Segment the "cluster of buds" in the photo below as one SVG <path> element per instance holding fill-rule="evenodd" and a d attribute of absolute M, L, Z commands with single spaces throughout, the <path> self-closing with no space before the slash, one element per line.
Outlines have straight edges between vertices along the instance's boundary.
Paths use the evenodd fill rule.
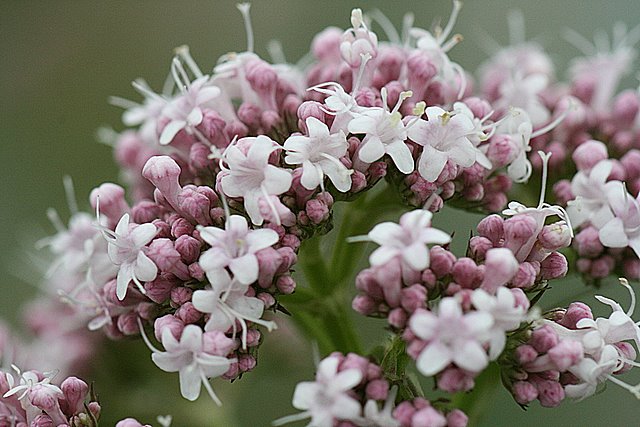
<path fill-rule="evenodd" d="M 0 371 L 0 424 L 8 426 L 25 427 L 97 427 L 101 409 L 93 392 L 85 382 L 78 378 L 72 376 L 66 378 L 56 386 L 52 382 L 54 373 L 44 373 L 37 371 L 29 371 L 21 372 L 14 364 L 12 372 Z"/>
<path fill-rule="evenodd" d="M 632 318 L 635 302 L 635 293 L 625 279 L 620 279 L 621 284 L 627 288 L 631 294 L 632 300 L 631 306 L 626 313 L 616 301 L 600 296 L 595 296 L 599 301 L 611 307 L 612 312 L 609 316 L 595 319 L 589 307 L 581 302 L 573 302 L 568 308 L 551 312 L 543 319 L 534 324 L 532 330 L 521 336 L 520 345 L 514 347 L 514 352 L 505 355 L 505 366 L 512 366 L 506 370 L 510 376 L 510 388 L 517 402 L 524 406 L 537 399 L 543 407 L 553 407 L 558 405 L 566 398 L 583 399 L 595 393 L 600 385 L 607 381 L 621 386 L 640 398 L 640 385 L 628 385 L 618 377 L 638 365 L 636 361 L 637 351 L 631 343 L 640 344 L 640 328 Z"/>
<path fill-rule="evenodd" d="M 424 398 L 419 398 L 403 401 L 396 405 L 397 386 L 390 387 L 390 382 L 386 379 L 380 366 L 361 356 L 351 353 L 344 355 L 340 353 L 332 353 L 318 364 L 315 382 L 300 382 L 296 387 L 293 399 L 293 406 L 304 412 L 282 418 L 274 422 L 276 426 L 311 417 L 311 425 L 319 427 L 332 427 L 336 425 L 343 427 L 370 426 L 401 427 L 435 426 L 433 427 L 466 427 L 468 418 L 461 410 L 453 410 L 445 414 L 443 409 L 439 409 Z"/>

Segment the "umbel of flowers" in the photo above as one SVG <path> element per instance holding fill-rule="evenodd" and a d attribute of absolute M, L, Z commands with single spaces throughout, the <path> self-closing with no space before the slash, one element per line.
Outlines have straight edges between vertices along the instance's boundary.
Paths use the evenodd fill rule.
<path fill-rule="evenodd" d="M 140 104 L 114 97 L 111 102 L 124 108 L 125 130 L 110 137 L 128 191 L 113 182 L 100 185 L 90 193 L 91 213 L 73 211 L 67 227 L 52 213 L 58 234 L 44 241 L 54 256 L 45 284 L 71 306 L 74 323 L 114 338 L 141 335 L 158 369 L 179 374 L 181 396 L 194 401 L 203 389 L 219 405 L 210 378 L 236 379 L 256 367 L 258 350 L 266 332 L 276 329 L 278 312 L 288 313 L 328 356 L 319 363 L 315 382 L 299 383 L 292 402 L 301 413 L 277 420 L 276 425 L 309 417 L 311 426 L 466 426 L 468 419 L 452 399 L 425 396 L 398 360 L 411 359 L 420 375 L 432 378 L 444 394 L 471 391 L 479 375 L 495 364 L 516 401 L 524 406 L 537 399 L 544 406 L 557 406 L 565 397 L 584 398 L 608 380 L 639 396 L 638 386 L 630 386 L 617 376 L 634 367 L 640 335 L 637 323 L 615 301 L 597 297 L 614 309 L 610 317 L 594 319 L 588 306 L 577 302 L 562 310 L 542 312 L 538 305 L 550 282 L 565 276 L 572 267 L 590 283 L 615 274 L 640 279 L 640 155 L 640 97 L 636 90 L 615 94 L 620 78 L 629 71 L 640 30 L 618 31 L 609 51 L 600 46 L 572 64 L 569 82 L 556 81 L 551 61 L 538 45 L 520 40 L 492 55 L 479 70 L 478 82 L 447 54 L 463 37 L 452 32 L 462 4 L 456 0 L 445 28 L 421 29 L 408 16 L 400 33 L 374 13 L 387 35 L 384 42 L 373 32 L 370 19 L 354 8 L 347 31 L 331 27 L 314 36 L 310 65 L 270 64 L 255 54 L 248 4 L 238 5 L 247 26 L 247 50 L 222 56 L 211 72 L 203 73 L 185 46 L 178 48 L 170 67 L 171 84 L 158 94 L 141 78 L 132 84 L 142 97 Z M 352 308 L 362 315 L 386 318 L 391 333 L 390 342 L 368 355 L 348 351 L 360 350 L 343 307 L 325 306 L 349 287 L 356 252 L 365 245 L 356 242 L 376 242 L 368 267 L 357 274 Z M 485 213 L 461 257 L 449 247 L 453 231 L 432 227 L 432 215 L 446 205 Z M 29 400 L 35 382 L 25 379 L 25 390 L 16 404 L 12 383 L 0 404 L 10 413 L 27 401 L 49 417 L 78 416 L 73 412 L 55 413 Z M 542 190 L 534 208 L 509 199 L 507 193 L 518 188 L 521 200 L 528 199 L 523 186 L 539 168 Z M 318 245 L 318 238 L 336 226 L 340 229 L 330 265 Z M 398 200 L 408 208 L 398 221 L 376 223 Z M 334 224 L 333 206 L 339 201 L 352 202 L 341 224 Z M 546 185 L 551 177 L 557 205 L 546 203 Z M 295 269 L 302 270 L 307 286 L 297 287 Z M 583 47 L 589 44 L 572 32 L 572 42 Z M 47 382 L 47 389 L 60 400 L 63 396 Z M 34 374 L 39 385 L 50 377 Z"/>

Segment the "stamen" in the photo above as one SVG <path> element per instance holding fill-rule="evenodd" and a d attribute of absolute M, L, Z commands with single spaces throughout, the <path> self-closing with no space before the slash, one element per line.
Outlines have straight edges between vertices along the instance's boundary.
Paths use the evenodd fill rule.
<path fill-rule="evenodd" d="M 365 68 L 369 60 L 373 59 L 372 58 L 371 54 L 367 53 L 361 53 L 361 62 L 355 82 L 353 86 L 352 94 L 355 95 L 359 89 L 362 81 L 362 78 L 364 74 Z"/>
<path fill-rule="evenodd" d="M 462 1 L 458 0 L 453 0 L 453 9 L 448 22 L 446 26 L 442 32 L 437 38 L 437 42 L 441 45 L 447 38 L 451 32 L 457 20 L 458 15 L 462 7 Z"/>
<path fill-rule="evenodd" d="M 173 78 L 180 90 L 184 92 L 184 90 L 190 86 L 190 80 L 183 66 L 178 57 L 174 57 L 172 61 L 171 71 Z"/>
<path fill-rule="evenodd" d="M 634 311 L 636 302 L 636 298 L 635 293 L 633 289 L 626 278 L 619 278 L 619 283 L 623 286 L 628 290 L 630 294 L 631 300 L 630 306 L 627 312 L 627 316 L 631 317 Z"/>
<path fill-rule="evenodd" d="M 276 225 L 281 225 L 281 221 L 280 217 L 272 200 L 270 196 L 264 187 L 262 183 L 261 188 L 263 195 L 273 214 L 276 220 Z"/>
<path fill-rule="evenodd" d="M 51 208 L 47 209 L 47 215 L 50 221 L 56 230 L 61 233 L 66 231 L 66 228 L 59 216 L 59 215 L 55 209 Z"/>
<path fill-rule="evenodd" d="M 453 69 L 457 72 L 460 77 L 460 87 L 457 95 L 458 99 L 462 98 L 463 97 L 466 90 L 467 84 L 466 74 L 460 65 L 456 63 L 452 62 L 451 65 Z"/>
<path fill-rule="evenodd" d="M 164 99 L 161 96 L 152 91 L 147 82 L 143 79 L 137 79 L 131 82 L 134 89 L 146 98 Z"/>
<path fill-rule="evenodd" d="M 195 61 L 192 57 L 190 53 L 188 45 L 183 45 L 174 49 L 175 54 L 179 55 L 185 62 L 193 74 L 198 78 L 202 77 L 203 74 Z"/>
<path fill-rule="evenodd" d="M 152 345 L 144 330 L 144 328 L 141 321 L 139 317 L 136 319 L 138 324 L 142 339 L 149 349 L 154 353 L 159 353 L 162 352 Z"/>
<path fill-rule="evenodd" d="M 441 46 L 441 50 L 445 53 L 449 51 L 464 39 L 464 37 L 460 34 L 455 34 L 448 42 Z"/>
<path fill-rule="evenodd" d="M 507 18 L 509 37 L 509 43 L 511 46 L 515 46 L 524 44 L 526 38 L 525 35 L 525 24 L 523 15 L 521 10 L 515 9 L 508 12 Z"/>
<path fill-rule="evenodd" d="M 392 44 L 399 45 L 401 44 L 401 39 L 399 34 L 394 26 L 387 16 L 378 9 L 374 9 L 373 11 L 369 12 L 369 14 L 373 20 L 377 22 L 385 33 L 387 37 Z"/>
<path fill-rule="evenodd" d="M 636 385 L 637 386 L 632 386 L 615 377 L 612 375 L 607 375 L 606 377 L 608 380 L 632 393 L 636 398 L 640 400 L 640 384 Z"/>
<path fill-rule="evenodd" d="M 572 29 L 566 29 L 564 36 L 565 40 L 585 55 L 587 56 L 591 56 L 596 54 L 596 50 L 592 43 L 587 39 L 576 31 Z"/>
<path fill-rule="evenodd" d="M 108 98 L 108 100 L 109 104 L 124 109 L 128 109 L 135 108 L 140 106 L 140 104 L 130 100 L 115 96 L 112 96 Z"/>
<path fill-rule="evenodd" d="M 98 128 L 95 134 L 96 140 L 100 143 L 111 147 L 115 147 L 118 139 L 120 135 L 112 128 L 107 126 L 103 126 Z"/>
<path fill-rule="evenodd" d="M 353 28 L 357 30 L 361 27 L 367 28 L 365 27 L 362 11 L 360 8 L 353 8 L 351 14 L 350 21 L 352 25 Z"/>
<path fill-rule="evenodd" d="M 243 18 L 247 39 L 247 52 L 254 52 L 254 37 L 251 20 L 250 14 L 250 10 L 251 4 L 249 3 L 240 3 L 236 5 L 238 9 L 241 13 Z"/>
<path fill-rule="evenodd" d="M 71 215 L 75 215 L 78 211 L 78 206 L 75 194 L 72 178 L 66 174 L 63 178 L 63 184 L 67 201 Z"/>
<path fill-rule="evenodd" d="M 273 64 L 286 64 L 286 59 L 283 48 L 282 43 L 278 40 L 270 40 L 267 44 L 267 50 L 271 58 Z"/>
<path fill-rule="evenodd" d="M 532 133 L 530 137 L 532 139 L 536 137 L 544 134 L 552 130 L 562 122 L 566 118 L 570 111 L 573 111 L 575 105 L 572 99 L 568 97 L 569 104 L 563 113 L 552 122 L 544 127 Z"/>
<path fill-rule="evenodd" d="M 204 386 L 212 400 L 219 406 L 222 406 L 222 402 L 220 400 L 214 392 L 208 379 L 204 374 L 200 371 L 201 380 Z"/>
<path fill-rule="evenodd" d="M 547 183 L 548 167 L 548 161 L 552 154 L 551 152 L 547 153 L 542 151 L 538 151 L 538 155 L 539 155 L 542 161 L 542 171 L 541 186 L 540 197 L 538 207 L 538 209 L 542 208 L 545 200 L 545 196 Z"/>
<path fill-rule="evenodd" d="M 403 47 L 408 48 L 411 39 L 410 35 L 411 33 L 411 29 L 415 20 L 415 17 L 413 13 L 406 13 L 403 17 L 402 29 L 402 33 Z"/>

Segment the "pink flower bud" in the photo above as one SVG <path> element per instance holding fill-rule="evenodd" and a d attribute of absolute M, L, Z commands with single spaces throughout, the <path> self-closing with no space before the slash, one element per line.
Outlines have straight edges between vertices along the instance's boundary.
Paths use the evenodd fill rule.
<path fill-rule="evenodd" d="M 191 299 L 193 291 L 189 288 L 185 287 L 177 287 L 172 289 L 170 297 L 171 297 L 172 302 L 178 306 L 192 300 Z"/>
<path fill-rule="evenodd" d="M 469 251 L 474 260 L 479 261 L 483 261 L 488 250 L 493 248 L 493 243 L 488 238 L 481 236 L 473 236 L 469 242 Z"/>
<path fill-rule="evenodd" d="M 450 393 L 454 393 L 471 390 L 474 386 L 474 381 L 473 376 L 460 369 L 452 367 L 448 367 L 437 376 L 437 385 L 439 389 Z"/>
<path fill-rule="evenodd" d="M 226 336 L 223 332 L 217 331 L 210 331 L 208 332 L 204 332 L 203 337 L 203 351 L 211 355 L 226 356 L 231 352 L 237 348 L 237 343 L 232 339 Z M 253 331 L 251 330 L 247 332 Z"/>
<path fill-rule="evenodd" d="M 554 183 L 553 188 L 554 194 L 558 203 L 562 205 L 566 205 L 568 201 L 575 199 L 575 197 L 572 192 L 571 185 L 571 181 L 564 179 Z"/>
<path fill-rule="evenodd" d="M 66 411 L 67 415 L 74 415 L 84 411 L 84 401 L 89 390 L 88 385 L 82 380 L 72 376 L 65 379 L 62 383 L 60 387 L 64 394 Z"/>
<path fill-rule="evenodd" d="M 182 261 L 181 255 L 174 247 L 173 240 L 163 238 L 161 239 L 156 239 L 151 242 L 146 253 L 147 256 L 154 262 L 161 272 L 171 273 L 182 280 L 188 280 L 190 277 L 187 266 Z"/>
<path fill-rule="evenodd" d="M 447 421 L 445 417 L 438 411 L 437 411 L 433 406 L 418 410 L 414 415 L 413 414 L 411 427 L 425 426 L 440 427 L 446 427 Z"/>
<path fill-rule="evenodd" d="M 532 264 L 528 262 L 524 262 L 519 266 L 518 270 L 513 278 L 512 282 L 512 286 L 520 288 L 526 289 L 532 286 L 535 282 L 537 274 L 535 269 Z"/>
<path fill-rule="evenodd" d="M 208 158 L 211 153 L 210 149 L 205 145 L 201 143 L 195 143 L 190 147 L 189 158 L 189 165 L 192 170 L 196 171 L 202 171 L 199 173 L 203 173 L 215 166 L 213 159 Z"/>
<path fill-rule="evenodd" d="M 196 279 L 196 280 L 203 281 L 205 277 L 205 273 L 201 266 L 200 267 L 199 263 L 196 262 L 191 264 L 188 267 L 189 273 L 192 277 Z"/>
<path fill-rule="evenodd" d="M 458 409 L 454 409 L 447 414 L 447 427 L 466 427 L 468 424 L 468 416 L 462 411 Z"/>
<path fill-rule="evenodd" d="M 568 270 L 568 264 L 565 256 L 558 252 L 553 252 L 546 258 L 541 262 L 541 271 L 540 269 L 541 278 L 545 280 L 549 280 L 559 278 L 565 276 Z"/>
<path fill-rule="evenodd" d="M 636 90 L 626 90 L 621 93 L 615 98 L 613 108 L 613 115 L 615 120 L 623 126 L 629 126 L 633 124 L 640 108 L 640 100 Z"/>
<path fill-rule="evenodd" d="M 225 129 L 225 133 L 230 136 L 233 137 L 237 136 L 239 139 L 247 136 L 249 132 L 246 125 L 240 121 L 236 120 L 232 120 L 226 124 Z"/>
<path fill-rule="evenodd" d="M 222 148 L 226 147 L 231 139 L 225 131 L 226 123 L 219 113 L 210 109 L 205 109 L 203 112 L 203 117 L 202 122 L 196 127 L 215 147 Z M 209 159 L 206 160 L 201 157 L 202 155 L 201 148 L 198 148 L 198 161 L 191 156 L 190 157 L 192 162 L 203 162 L 198 165 L 194 164 L 197 169 L 205 169 L 214 161 Z M 199 142 L 192 145 L 192 151 L 195 146 L 207 148 L 208 154 L 210 154 L 209 148 Z"/>
<path fill-rule="evenodd" d="M 39 414 L 33 419 L 29 425 L 29 427 L 56 427 L 52 419 L 48 415 L 44 414 Z M 26 424 L 22 423 L 18 423 L 17 426 L 26 426 Z M 8 426 L 14 424 L 5 424 Z M 67 425 L 65 424 L 63 427 Z"/>
<path fill-rule="evenodd" d="M 247 336 L 246 345 L 249 347 L 253 347 L 257 346 L 260 342 L 261 334 L 259 330 L 255 329 L 249 329 L 247 332 Z"/>
<path fill-rule="evenodd" d="M 371 315 L 376 311 L 377 305 L 375 301 L 370 297 L 366 295 L 357 295 L 352 302 L 352 308 L 357 312 L 365 316 Z"/>
<path fill-rule="evenodd" d="M 498 288 L 513 279 L 514 283 L 521 267 L 510 250 L 505 248 L 493 248 L 487 251 L 485 263 L 485 271 L 481 286 L 485 290 L 491 293 L 495 293 Z"/>
<path fill-rule="evenodd" d="M 260 122 L 262 110 L 256 105 L 252 103 L 248 102 L 243 102 L 239 107 L 236 114 L 237 114 L 239 119 L 250 128 L 254 129 L 258 129 L 260 126 Z"/>
<path fill-rule="evenodd" d="M 426 308 L 427 291 L 425 287 L 418 284 L 416 284 L 409 287 L 402 289 L 401 294 L 401 304 L 404 309 L 409 313 L 413 313 L 417 308 Z"/>
<path fill-rule="evenodd" d="M 585 171 L 589 170 L 602 160 L 606 159 L 610 156 L 607 152 L 607 147 L 604 143 L 592 139 L 581 144 L 576 148 L 571 156 L 578 170 Z"/>
<path fill-rule="evenodd" d="M 172 207 L 177 208 L 178 204 L 177 198 L 181 188 L 179 181 L 181 170 L 177 163 L 170 156 L 153 156 L 145 164 L 141 174 L 154 185 L 171 205 Z"/>
<path fill-rule="evenodd" d="M 623 157 L 620 160 L 620 162 L 624 168 L 626 173 L 627 177 L 634 179 L 640 177 L 640 151 L 636 149 L 632 149 L 625 153 Z"/>
<path fill-rule="evenodd" d="M 604 248 L 599 239 L 599 230 L 590 226 L 580 231 L 574 238 L 574 244 L 579 255 L 592 258 L 601 254 Z"/>
<path fill-rule="evenodd" d="M 171 291 L 176 285 L 176 281 L 168 278 L 167 279 L 166 275 L 159 274 L 153 281 L 147 282 L 143 285 L 146 291 L 146 296 L 153 301 L 159 304 L 164 302 L 170 297 Z"/>
<path fill-rule="evenodd" d="M 257 295 L 257 298 L 263 301 L 265 309 L 272 307 L 276 302 L 275 298 L 271 294 L 264 292 L 262 292 Z"/>
<path fill-rule="evenodd" d="M 433 271 L 437 278 L 441 278 L 450 273 L 457 258 L 450 252 L 446 250 L 440 246 L 433 246 L 430 250 L 430 264 L 429 268 Z"/>
<path fill-rule="evenodd" d="M 513 384 L 512 392 L 516 401 L 520 404 L 524 405 L 528 404 L 534 400 L 538 397 L 538 391 L 536 387 L 531 383 L 526 381 L 518 381 Z"/>
<path fill-rule="evenodd" d="M 202 313 L 193 307 L 193 303 L 189 301 L 181 305 L 175 312 L 175 316 L 181 320 L 186 324 L 190 324 L 195 323 L 202 317 Z"/>
<path fill-rule="evenodd" d="M 326 115 L 323 109 L 323 104 L 315 101 L 305 101 L 298 107 L 297 114 L 299 121 L 298 121 L 300 129 L 307 133 L 306 122 L 307 118 L 313 117 L 319 120 L 324 123 L 326 122 Z"/>
<path fill-rule="evenodd" d="M 465 288 L 474 288 L 479 285 L 480 273 L 479 275 L 478 267 L 472 259 L 465 257 L 458 259 L 453 266 L 452 271 L 452 275 L 455 282 L 456 282 Z"/>
<path fill-rule="evenodd" d="M 115 225 L 119 221 L 123 214 L 129 212 L 130 209 L 128 204 L 125 199 L 125 191 L 121 186 L 111 183 L 104 183 L 91 191 L 90 196 L 91 207 L 95 210 L 99 200 L 99 207 L 100 213 L 105 215 L 109 220 L 109 225 Z"/>
<path fill-rule="evenodd" d="M 561 372 L 565 371 L 577 363 L 583 358 L 584 352 L 583 346 L 580 342 L 571 340 L 562 340 L 555 346 L 548 351 L 549 358 L 555 366 L 557 370 Z"/>
<path fill-rule="evenodd" d="M 591 266 L 590 273 L 593 278 L 604 278 L 608 276 L 611 272 L 615 266 L 615 260 L 611 256 L 605 255 L 591 262 Z"/>
<path fill-rule="evenodd" d="M 550 380 L 543 380 L 541 381 L 536 381 L 535 385 L 538 391 L 538 398 L 542 407 L 555 407 L 559 405 L 566 395 L 562 386 L 559 382 Z"/>
<path fill-rule="evenodd" d="M 527 253 L 523 253 L 532 238 L 536 238 L 535 234 L 537 230 L 537 223 L 534 218 L 525 214 L 514 216 L 504 221 L 504 235 L 505 237 L 504 246 L 513 252 L 518 260 L 526 259 Z"/>
<path fill-rule="evenodd" d="M 250 371 L 256 367 L 257 363 L 255 357 L 254 357 L 250 355 L 241 355 L 239 358 L 238 363 L 238 367 L 241 372 L 246 372 Z"/>
<path fill-rule="evenodd" d="M 152 221 L 160 216 L 162 209 L 159 205 L 154 202 L 147 200 L 142 200 L 135 205 L 131 210 L 133 222 L 140 224 L 147 223 Z"/>
<path fill-rule="evenodd" d="M 137 322 L 138 316 L 135 312 L 130 312 L 119 315 L 117 319 L 117 328 L 123 335 L 128 336 L 136 335 L 140 333 L 139 327 Z"/>
<path fill-rule="evenodd" d="M 538 236 L 539 243 L 546 249 L 553 251 L 568 246 L 571 242 L 571 230 L 565 222 L 561 221 L 544 226 Z"/>
<path fill-rule="evenodd" d="M 51 418 L 55 425 L 63 424 L 67 424 L 67 417 L 62 412 L 60 407 L 59 400 L 64 398 L 64 394 L 59 389 L 55 388 L 47 387 L 41 384 L 37 384 L 28 389 L 28 401 L 34 406 L 46 412 L 47 415 Z"/>
<path fill-rule="evenodd" d="M 201 243 L 200 241 L 190 236 L 185 234 L 177 238 L 175 242 L 175 249 L 180 255 L 183 262 L 187 264 L 190 264 L 194 262 L 198 259 L 200 255 Z"/>
<path fill-rule="evenodd" d="M 518 346 L 515 352 L 515 356 L 519 363 L 523 365 L 533 362 L 538 356 L 538 352 L 532 346 L 527 344 L 522 345 Z"/>
<path fill-rule="evenodd" d="M 399 329 L 406 327 L 407 317 L 407 312 L 401 308 L 395 308 L 388 313 L 387 319 L 388 323 L 392 326 Z"/>
<path fill-rule="evenodd" d="M 322 202 L 316 199 L 312 199 L 307 202 L 305 209 L 308 216 L 311 221 L 315 224 L 319 224 L 328 219 L 329 214 L 329 210 L 327 206 Z"/>
<path fill-rule="evenodd" d="M 278 276 L 278 278 L 276 281 L 276 287 L 281 293 L 286 295 L 294 292 L 296 284 L 293 278 L 289 275 Z"/>
<path fill-rule="evenodd" d="M 394 409 L 393 414 L 393 418 L 400 422 L 404 426 L 412 426 L 412 418 L 416 410 L 413 406 L 410 401 L 403 401 Z"/>
<path fill-rule="evenodd" d="M 255 254 L 258 260 L 259 272 L 258 282 L 261 287 L 268 288 L 272 285 L 275 275 L 283 259 L 282 255 L 275 249 L 269 247 L 259 251 Z"/>
<path fill-rule="evenodd" d="M 182 320 L 175 316 L 171 314 L 167 314 L 167 315 L 157 318 L 154 323 L 154 334 L 157 340 L 161 342 L 164 329 L 167 328 L 169 329 L 176 340 L 180 340 L 185 324 Z"/>
<path fill-rule="evenodd" d="M 550 325 L 545 325 L 533 331 L 529 343 L 537 351 L 540 353 L 545 353 L 558 344 L 559 338 L 557 334 Z"/>
<path fill-rule="evenodd" d="M 494 167 L 502 167 L 507 165 L 514 161 L 515 157 L 518 152 L 518 147 L 511 137 L 507 135 L 500 134 L 493 137 L 489 143 L 486 155 L 492 163 Z"/>
<path fill-rule="evenodd" d="M 480 235 L 487 238 L 496 245 L 503 236 L 503 232 L 504 220 L 498 215 L 494 214 L 488 216 L 481 220 L 477 227 L 477 230 Z"/>
<path fill-rule="evenodd" d="M 133 418 L 127 418 L 118 422 L 115 426 L 116 427 L 152 427 L 148 425 L 143 425 L 135 419 Z"/>
<path fill-rule="evenodd" d="M 365 390 L 365 394 L 367 399 L 380 400 L 386 400 L 389 390 L 389 384 L 386 380 L 382 379 L 376 379 L 368 383 Z"/>

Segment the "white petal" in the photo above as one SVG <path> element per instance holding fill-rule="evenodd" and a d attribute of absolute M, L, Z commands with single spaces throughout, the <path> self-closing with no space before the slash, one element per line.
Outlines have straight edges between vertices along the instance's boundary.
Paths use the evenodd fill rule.
<path fill-rule="evenodd" d="M 254 230 L 248 233 L 245 240 L 249 248 L 249 252 L 253 253 L 257 251 L 271 246 L 278 242 L 279 238 L 278 233 L 271 229 L 257 229 L 259 230 Z"/>
<path fill-rule="evenodd" d="M 485 368 L 488 364 L 488 359 L 485 351 L 477 341 L 470 340 L 465 342 L 462 347 L 453 352 L 453 360 L 460 368 L 474 372 L 479 372 Z"/>
<path fill-rule="evenodd" d="M 452 360 L 452 353 L 448 347 L 438 341 L 434 341 L 426 346 L 422 353 L 419 356 L 416 362 L 416 366 L 421 373 L 426 376 L 432 376 L 439 372 L 449 364 Z"/>
<path fill-rule="evenodd" d="M 186 399 L 192 401 L 196 400 L 199 397 L 201 388 L 201 381 L 200 372 L 197 365 L 194 363 L 183 368 L 179 371 L 180 383 L 180 388 L 182 396 Z"/>
<path fill-rule="evenodd" d="M 259 272 L 258 260 L 254 254 L 248 254 L 241 257 L 232 259 L 230 262 L 229 267 L 235 278 L 242 284 L 250 284 L 257 280 Z"/>
<path fill-rule="evenodd" d="M 614 218 L 603 226 L 599 231 L 599 239 L 604 246 L 614 248 L 626 247 L 629 243 L 628 238 L 624 230 L 624 226 L 623 221 L 619 218 Z"/>
<path fill-rule="evenodd" d="M 402 173 L 406 174 L 410 174 L 414 169 L 414 160 L 412 156 L 411 152 L 407 145 L 402 141 L 398 141 L 393 143 L 386 146 L 386 151 L 392 159 L 397 167 Z"/>
<path fill-rule="evenodd" d="M 167 124 L 164 128 L 161 134 L 159 141 L 160 145 L 167 145 L 173 140 L 177 133 L 186 127 L 187 123 L 183 120 L 173 120 Z"/>

